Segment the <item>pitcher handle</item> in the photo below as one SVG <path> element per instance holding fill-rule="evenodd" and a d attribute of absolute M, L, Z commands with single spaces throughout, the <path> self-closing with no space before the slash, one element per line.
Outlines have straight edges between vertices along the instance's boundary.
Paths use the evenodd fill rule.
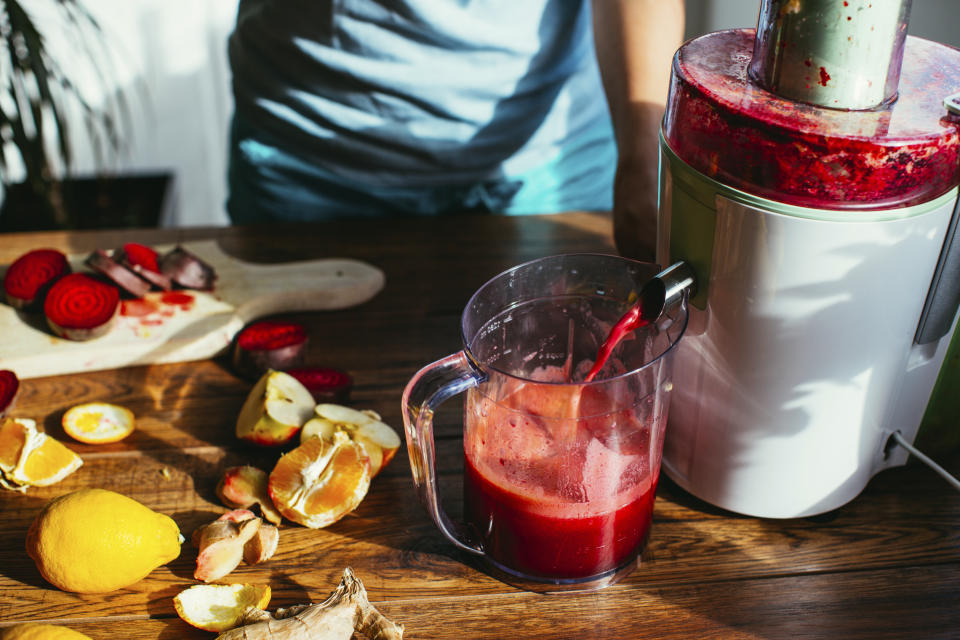
<path fill-rule="evenodd" d="M 450 520 L 440 503 L 436 474 L 433 418 L 436 408 L 446 400 L 485 381 L 487 377 L 460 351 L 426 366 L 416 373 L 406 386 L 402 398 L 402 411 L 407 445 L 415 487 L 421 502 L 444 536 L 458 548 L 474 554 L 483 555 L 482 543 L 463 525 Z"/>

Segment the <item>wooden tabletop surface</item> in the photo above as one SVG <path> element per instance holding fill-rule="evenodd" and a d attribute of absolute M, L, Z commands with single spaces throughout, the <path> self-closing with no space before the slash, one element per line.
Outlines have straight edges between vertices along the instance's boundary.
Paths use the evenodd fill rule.
<path fill-rule="evenodd" d="M 380 611 L 406 627 L 406 638 L 897 638 L 960 638 L 960 495 L 926 468 L 915 464 L 883 472 L 854 501 L 823 517 L 768 521 L 727 513 L 695 499 L 664 478 L 658 490 L 652 537 L 639 567 L 621 583 L 596 592 L 541 595 L 506 586 L 455 550 L 438 532 L 415 497 L 405 447 L 372 484 L 368 495 L 352 515 L 320 531 L 284 523 L 277 555 L 259 567 L 241 565 L 223 581 L 269 583 L 274 593 L 270 608 L 321 600 L 335 587 L 344 568 L 352 567 Z M 45 582 L 23 548 L 29 522 L 49 499 L 85 486 L 113 489 L 173 518 L 185 535 L 225 511 L 214 492 L 223 469 L 241 463 L 270 468 L 278 452 L 241 446 L 234 436 L 235 418 L 252 384 L 235 376 L 223 359 L 25 379 L 13 415 L 34 418 L 81 456 L 85 465 L 59 484 L 22 493 L 0 492 L 0 628 L 22 621 L 51 621 L 69 626 L 95 639 L 214 638 L 178 619 L 171 598 L 193 583 L 196 550 L 187 542 L 178 558 L 131 587 L 103 595 L 79 595 L 60 591 Z M 350 405 L 375 410 L 401 432 L 400 397 L 404 385 L 421 366 L 459 349 L 458 316 L 470 293 L 494 274 L 522 261 L 559 252 L 612 251 L 608 216 L 573 212 L 557 216 L 487 217 L 342 223 L 268 229 L 181 229 L 0 235 L 0 265 L 31 248 L 50 245 L 74 253 L 118 246 L 121 241 L 168 243 L 187 239 L 218 238 L 226 252 L 249 261 L 273 262 L 326 257 L 355 257 L 380 267 L 386 274 L 385 290 L 360 307 L 337 311 L 294 314 L 310 328 L 310 362 L 349 370 L 356 381 Z M 65 408 L 94 399 L 128 405 L 138 417 L 138 428 L 127 440 L 111 445 L 83 445 L 68 438 L 58 424 Z M 448 510 L 455 515 L 460 505 L 462 458 L 458 406 L 451 402 L 437 417 L 439 481 Z M 941 461 L 954 473 L 960 471 L 960 455 Z"/>

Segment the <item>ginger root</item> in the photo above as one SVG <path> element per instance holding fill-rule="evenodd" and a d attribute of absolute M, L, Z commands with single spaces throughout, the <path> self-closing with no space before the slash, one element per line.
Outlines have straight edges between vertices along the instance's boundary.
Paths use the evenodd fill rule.
<path fill-rule="evenodd" d="M 370 640 L 402 640 L 403 626 L 389 620 L 370 604 L 363 584 L 348 566 L 344 571 L 339 585 L 323 603 L 296 606 L 278 610 L 273 614 L 257 608 L 250 608 L 240 620 L 240 626 L 217 635 L 217 640 L 351 640 L 355 630 Z"/>

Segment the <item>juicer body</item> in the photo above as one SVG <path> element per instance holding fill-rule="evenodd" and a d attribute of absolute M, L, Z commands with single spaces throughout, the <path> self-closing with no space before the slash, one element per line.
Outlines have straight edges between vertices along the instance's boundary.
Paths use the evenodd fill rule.
<path fill-rule="evenodd" d="M 960 91 L 960 50 L 905 35 L 909 0 L 880 4 L 818 0 L 803 3 L 763 0 L 757 28 L 713 32 L 687 42 L 674 55 L 670 90 L 661 132 L 661 184 L 657 260 L 663 265 L 685 260 L 697 275 L 687 334 L 677 353 L 672 404 L 662 467 L 678 484 L 708 502 L 743 514 L 779 518 L 807 516 L 833 510 L 855 497 L 879 470 L 906 462 L 906 452 L 890 444 L 894 432 L 913 442 L 947 352 L 960 304 L 960 239 L 956 239 L 956 205 L 960 175 L 960 118 L 947 112 L 943 99 Z M 851 62 L 866 50 L 887 53 L 876 65 Z M 864 109 L 857 86 L 884 86 Z"/>
<path fill-rule="evenodd" d="M 703 175 L 676 156 L 662 138 L 661 203 L 657 261 L 664 264 L 687 260 L 698 274 L 698 289 L 691 302 L 688 330 L 675 362 L 674 391 L 662 468 L 681 487 L 712 504 L 743 514 L 776 518 L 807 516 L 832 510 L 855 498 L 878 470 L 906 462 L 906 454 L 886 447 L 894 430 L 913 440 L 946 352 L 951 334 L 922 346 L 913 342 L 957 197 L 956 188 L 927 203 L 887 210 L 863 211 L 824 210 L 788 205 L 739 191 Z"/>

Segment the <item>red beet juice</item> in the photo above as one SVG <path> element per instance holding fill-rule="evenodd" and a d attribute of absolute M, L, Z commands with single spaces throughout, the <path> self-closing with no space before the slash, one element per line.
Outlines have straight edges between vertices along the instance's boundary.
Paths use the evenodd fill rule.
<path fill-rule="evenodd" d="M 659 465 L 659 451 L 652 451 L 660 441 L 638 417 L 639 407 L 611 410 L 614 399 L 604 397 L 601 385 L 553 384 L 531 383 L 517 380 L 512 388 L 498 390 L 496 399 L 475 390 L 468 393 L 466 409 L 469 428 L 465 436 L 465 520 L 476 529 L 488 557 L 509 571 L 522 576 L 567 581 L 584 580 L 612 572 L 634 561 L 646 542 L 650 530 Z"/>
<path fill-rule="evenodd" d="M 498 486 L 483 476 L 468 460 L 466 465 L 465 494 L 469 520 L 473 522 L 488 522 L 494 525 L 484 535 L 484 550 L 500 564 L 527 575 L 574 579 L 599 575 L 614 570 L 633 560 L 643 547 L 649 534 L 654 503 L 655 485 L 621 508 L 593 516 L 564 516 L 562 508 L 553 515 L 544 514 L 531 499 Z"/>

